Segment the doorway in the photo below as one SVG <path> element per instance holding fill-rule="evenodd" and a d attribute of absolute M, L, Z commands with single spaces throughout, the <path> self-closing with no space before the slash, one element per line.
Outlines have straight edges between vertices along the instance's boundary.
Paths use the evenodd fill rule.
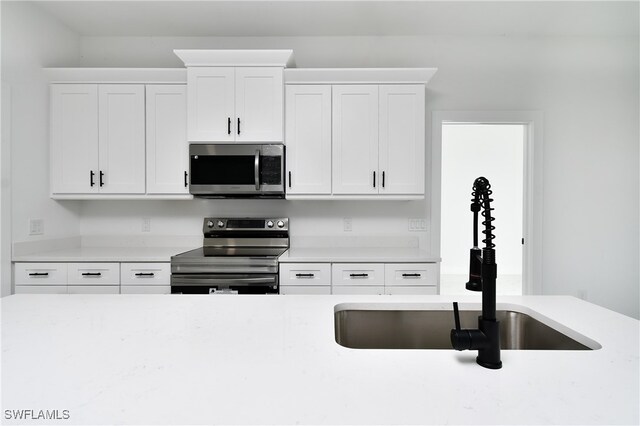
<path fill-rule="evenodd" d="M 492 185 L 492 202 L 495 230 L 496 260 L 498 266 L 497 295 L 523 295 L 523 260 L 525 167 L 524 156 L 528 131 L 526 123 L 480 123 L 442 122 L 441 139 L 441 259 L 440 294 L 463 294 L 467 291 L 464 284 L 468 281 L 469 251 L 472 245 L 473 216 L 470 210 L 471 193 L 474 180 L 480 176 L 486 177 Z M 480 241 L 485 237 L 480 233 Z"/>

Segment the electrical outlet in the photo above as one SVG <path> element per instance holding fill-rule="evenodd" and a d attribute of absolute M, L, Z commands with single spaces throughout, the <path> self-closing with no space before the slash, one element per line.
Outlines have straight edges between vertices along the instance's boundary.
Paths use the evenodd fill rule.
<path fill-rule="evenodd" d="M 29 235 L 40 235 L 44 234 L 44 223 L 43 219 L 30 219 L 29 222 Z"/>
<path fill-rule="evenodd" d="M 426 219 L 422 218 L 409 218 L 408 221 L 408 230 L 411 231 L 426 231 L 427 229 L 427 223 Z"/>
<path fill-rule="evenodd" d="M 352 218 L 344 218 L 343 221 L 343 230 L 346 232 L 351 232 L 352 230 Z"/>
<path fill-rule="evenodd" d="M 149 218 L 143 218 L 142 221 L 142 232 L 150 232 L 151 228 L 151 219 Z"/>

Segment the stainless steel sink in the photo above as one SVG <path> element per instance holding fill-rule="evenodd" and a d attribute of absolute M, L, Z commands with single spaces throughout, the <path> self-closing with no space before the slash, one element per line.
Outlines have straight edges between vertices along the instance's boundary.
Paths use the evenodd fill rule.
<path fill-rule="evenodd" d="M 335 338 L 337 343 L 348 348 L 367 349 L 451 349 L 450 332 L 454 325 L 452 310 L 373 310 L 347 309 L 335 311 Z M 591 348 L 524 313 L 507 310 L 498 310 L 497 315 L 501 329 L 501 348 L 519 350 L 591 350 Z M 480 311 L 460 310 L 461 328 L 477 328 L 477 321 Z"/>

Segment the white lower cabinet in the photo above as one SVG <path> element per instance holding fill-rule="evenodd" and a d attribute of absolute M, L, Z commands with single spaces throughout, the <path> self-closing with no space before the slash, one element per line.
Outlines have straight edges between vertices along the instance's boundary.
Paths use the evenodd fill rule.
<path fill-rule="evenodd" d="M 20 285 L 16 284 L 15 290 L 15 294 L 67 294 L 67 285 Z"/>
<path fill-rule="evenodd" d="M 281 263 L 280 268 L 280 294 L 319 294 L 362 295 L 438 295 L 439 263 L 433 263 Z"/>
<path fill-rule="evenodd" d="M 14 268 L 15 294 L 166 294 L 170 294 L 170 263 L 166 262 L 133 263 L 129 262 L 92 262 L 72 263 L 16 262 Z"/>
<path fill-rule="evenodd" d="M 121 263 L 120 273 L 121 293 L 124 294 L 170 294 L 170 275 L 171 277 L 170 263 Z"/>
<path fill-rule="evenodd" d="M 280 294 L 331 294 L 331 263 L 282 263 L 279 270 Z"/>

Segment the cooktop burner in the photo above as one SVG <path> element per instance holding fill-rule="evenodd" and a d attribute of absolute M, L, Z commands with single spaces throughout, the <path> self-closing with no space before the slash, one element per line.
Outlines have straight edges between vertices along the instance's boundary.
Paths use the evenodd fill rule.
<path fill-rule="evenodd" d="M 179 258 L 228 257 L 232 256 L 235 257 L 278 257 L 288 249 L 285 247 L 202 247 L 173 256 Z"/>

